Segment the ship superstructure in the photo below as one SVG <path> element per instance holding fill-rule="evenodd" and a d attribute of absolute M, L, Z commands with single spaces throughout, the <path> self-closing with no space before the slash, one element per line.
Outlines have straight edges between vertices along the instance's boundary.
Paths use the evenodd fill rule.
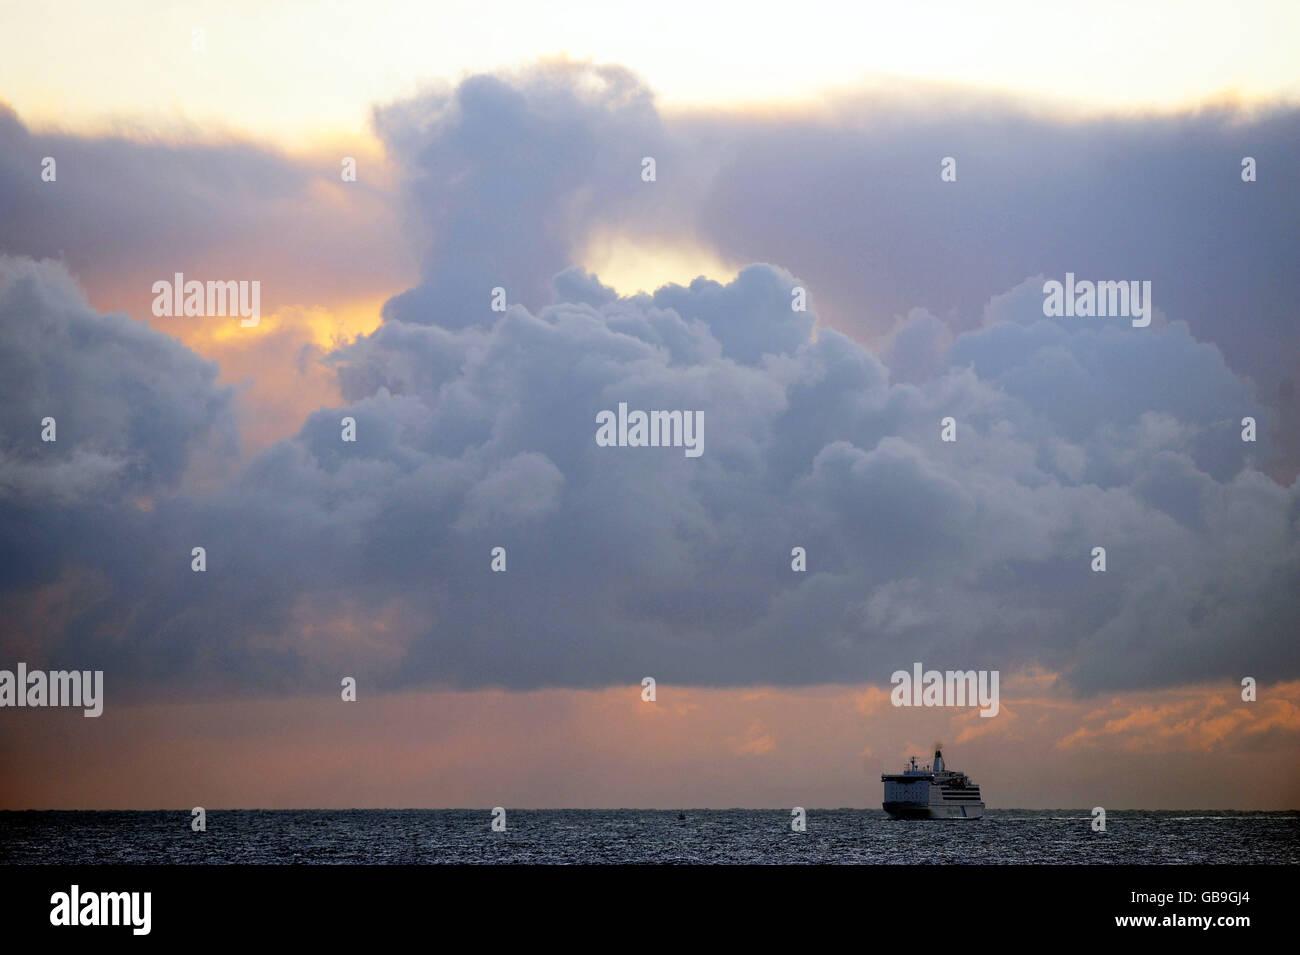
<path fill-rule="evenodd" d="M 983 817 L 984 809 L 979 786 L 963 773 L 947 769 L 940 750 L 936 748 L 932 765 L 918 766 L 916 758 L 912 757 L 904 772 L 899 774 L 882 774 L 884 789 L 883 809 L 894 819 L 971 819 Z"/>

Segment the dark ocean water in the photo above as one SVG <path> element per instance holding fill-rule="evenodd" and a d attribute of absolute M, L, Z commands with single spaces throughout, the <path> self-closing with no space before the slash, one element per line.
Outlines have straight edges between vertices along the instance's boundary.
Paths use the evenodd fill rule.
<path fill-rule="evenodd" d="M 206 832 L 192 833 L 190 812 L 0 812 L 0 863 L 74 864 L 279 863 L 328 864 L 367 863 L 1180 863 L 1300 863 L 1300 813 L 1238 813 L 1218 811 L 1108 812 L 1106 833 L 1094 833 L 1084 810 L 993 810 L 980 821 L 891 821 L 879 810 L 809 810 L 806 833 L 793 833 L 787 810 L 687 810 L 683 821 L 674 810 L 507 810 L 507 832 L 491 832 L 488 810 L 357 810 L 209 811 Z"/>

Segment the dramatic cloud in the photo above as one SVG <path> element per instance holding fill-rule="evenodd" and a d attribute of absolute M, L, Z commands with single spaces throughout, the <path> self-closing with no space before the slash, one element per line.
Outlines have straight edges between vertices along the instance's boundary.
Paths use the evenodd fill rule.
<path fill-rule="evenodd" d="M 1250 113 L 1218 108 L 1166 117 L 1148 115 L 1075 119 L 1031 113 L 1011 102 L 952 89 L 924 95 L 834 99 L 821 114 L 771 117 L 693 116 L 672 123 L 673 134 L 689 143 L 707 143 L 707 156 L 684 169 L 707 168 L 711 186 L 695 217 L 696 228 L 728 258 L 778 262 L 810 281 L 826 314 L 841 330 L 879 335 L 912 307 L 923 306 L 961 330 L 975 326 L 987 298 L 1031 275 L 1151 279 L 1157 308 L 1188 323 L 1197 338 L 1217 343 L 1233 367 L 1259 381 L 1265 400 L 1280 400 L 1277 387 L 1300 376 L 1299 276 L 1286 263 L 1300 241 L 1300 192 L 1289 172 L 1300 127 L 1300 112 L 1293 107 Z M 943 156 L 956 160 L 956 182 L 942 182 L 939 173 Z M 1242 182 L 1242 158 L 1256 159 L 1258 181 Z M 663 184 L 662 202 L 677 202 L 672 184 Z M 1293 406 L 1286 426 L 1300 440 Z"/>
<path fill-rule="evenodd" d="M 216 386 L 217 368 L 173 340 L 121 315 L 95 313 L 62 266 L 0 257 L 0 597 L 6 605 L 3 639 L 7 650 L 62 656 L 63 639 L 77 639 L 70 655 L 101 661 L 113 656 L 112 639 L 102 630 L 85 631 L 87 613 L 129 614 L 140 594 L 106 585 L 118 564 L 139 564 L 154 548 L 149 508 L 181 487 L 195 461 L 217 472 L 237 451 L 230 390 Z"/>
<path fill-rule="evenodd" d="M 219 364 L 223 381 L 237 385 L 244 449 L 259 448 L 296 431 L 307 412 L 339 399 L 333 376 L 318 365 L 321 353 L 378 323 L 378 304 L 415 276 L 415 256 L 402 238 L 398 205 L 393 198 L 392 171 L 367 142 L 342 145 L 341 151 L 357 160 L 357 181 L 343 181 L 340 155 L 289 156 L 260 146 L 207 134 L 202 142 L 133 129 L 118 136 L 87 137 L 57 132 L 33 132 L 0 102 L 0 253 L 65 262 L 98 309 L 124 312 L 180 340 Z M 260 281 L 262 323 L 239 333 L 194 317 L 159 318 L 152 315 L 154 281 L 171 281 L 178 271 L 190 279 Z"/>
<path fill-rule="evenodd" d="M 511 80 L 490 76 L 474 76 L 453 89 L 376 110 L 376 129 L 406 173 L 410 200 L 418 217 L 414 226 L 424 245 L 424 283 L 389 301 L 385 317 L 454 328 L 490 319 L 489 296 L 494 287 L 505 288 L 511 300 L 535 307 L 551 300 L 551 277 L 571 264 L 593 222 L 654 219 L 660 198 L 640 177 L 643 156 L 667 163 L 674 150 L 655 110 L 651 93 L 630 72 L 618 67 L 556 65 L 530 70 Z"/>
<path fill-rule="evenodd" d="M 1300 127 L 1300 109 L 1243 111 L 1224 108 L 1171 116 L 1061 117 L 1028 110 L 1014 101 L 952 89 L 830 99 L 822 110 L 779 114 L 690 113 L 659 118 L 649 92 L 623 69 L 559 63 L 506 77 L 476 76 L 458 87 L 377 110 L 376 129 L 408 175 L 407 197 L 423 254 L 423 282 L 388 303 L 387 317 L 451 328 L 492 321 L 488 292 L 498 285 L 531 310 L 549 302 L 550 279 L 596 242 L 617 236 L 653 246 L 702 243 L 730 262 L 777 262 L 805 280 L 825 323 L 857 338 L 878 343 L 913 307 L 925 308 L 955 332 L 979 327 L 985 302 L 1032 275 L 1150 280 L 1157 310 L 1187 323 L 1196 339 L 1216 344 L 1233 370 L 1257 383 L 1261 400 L 1280 411 L 1270 467 L 1288 483 L 1300 472 L 1300 422 L 1294 389 L 1300 374 L 1300 280 L 1289 264 L 1290 251 L 1300 245 L 1300 192 L 1287 172 Z M 657 159 L 657 181 L 642 182 L 639 163 L 645 155 Z M 940 181 L 940 160 L 956 159 L 957 182 Z M 1242 159 L 1255 159 L 1258 181 L 1242 182 Z"/>
<path fill-rule="evenodd" d="M 346 673 L 380 689 L 433 684 L 463 688 L 634 685 L 647 673 L 665 684 L 886 682 L 917 659 L 937 668 L 1047 669 L 1082 691 L 1300 677 L 1300 484 L 1281 485 L 1260 469 L 1277 454 L 1278 412 L 1180 312 L 1180 296 L 1156 288 L 1157 321 L 1141 329 L 1122 319 L 1044 319 L 1041 283 L 1071 268 L 1097 278 L 1157 278 L 1177 251 L 1128 256 L 1100 231 L 1064 250 L 1109 250 L 1062 266 L 1026 252 L 1052 241 L 1021 221 L 1021 254 L 986 250 L 987 263 L 947 252 L 918 263 L 886 294 L 887 266 L 871 265 L 878 296 L 826 272 L 814 283 L 808 253 L 748 266 L 728 285 L 705 280 L 624 297 L 572 265 L 592 224 L 657 214 L 667 233 L 688 219 L 665 169 L 686 169 L 699 141 L 673 143 L 643 89 L 619 70 L 550 67 L 514 80 L 485 77 L 380 112 L 380 132 L 405 170 L 425 254 L 419 285 L 389 301 L 381 327 L 330 354 L 344 403 L 314 413 L 215 492 L 173 484 L 217 409 L 211 385 L 176 399 L 187 407 L 152 431 L 89 444 L 75 440 L 77 412 L 46 457 L 131 452 L 152 463 L 151 505 L 115 519 L 112 547 L 79 546 L 95 513 L 84 509 L 99 476 L 58 481 L 66 502 L 15 500 L 12 527 L 42 518 L 44 551 L 78 556 L 5 578 L 10 598 L 31 600 L 81 579 L 95 582 L 45 642 L 55 663 L 80 666 L 107 659 L 121 686 L 176 679 L 224 692 L 335 686 Z M 88 411 L 121 407 L 114 420 L 151 421 L 159 396 L 205 367 L 190 351 L 151 351 L 148 367 L 82 378 Z M 775 242 L 779 188 L 736 169 L 685 188 L 715 231 L 750 224 Z M 595 416 L 622 403 L 633 409 L 701 412 L 704 450 L 598 447 Z M 884 302 L 892 325 L 873 349 L 790 305 L 797 284 L 829 303 Z M 16 263 L 5 286 L 29 329 L 57 328 L 72 305 L 45 289 L 67 289 L 65 275 Z M 889 221 L 828 193 L 827 237 L 847 270 L 860 235 L 895 244 Z M 42 330 L 0 348 L 4 363 L 45 369 L 67 344 Z M 863 182 L 819 166 L 818 182 L 855 182 L 902 217 L 916 198 L 879 170 Z M 14 433 L 38 434 L 32 396 L 6 388 L 0 412 Z M 979 162 L 961 165 L 960 194 L 994 216 Z M 989 233 L 938 217 L 931 231 L 985 249 Z M 842 131 L 842 143 L 801 140 L 809 155 L 847 155 L 867 132 Z M 1267 302 L 1234 318 L 1244 341 L 1277 319 Z M 938 193 L 937 156 L 996 139 L 979 118 L 958 145 L 925 160 Z M 1233 274 L 1239 249 L 1216 272 L 1221 283 L 1249 282 L 1258 261 Z M 1007 208 L 1034 208 L 1001 172 Z M 640 156 L 660 155 L 658 181 L 641 181 Z M 190 572 L 190 548 L 207 547 L 208 572 Z M 1259 419 L 1259 443 L 1240 440 L 1244 416 Z M 786 208 L 777 216 L 796 230 L 818 228 Z M 510 308 L 490 311 L 491 288 L 506 287 Z M 925 270 L 941 291 L 909 296 Z M 791 548 L 807 549 L 807 573 L 791 571 Z M 24 473 L 9 443 L 0 473 Z M 1107 548 L 1107 572 L 1090 571 L 1095 546 Z M 490 570 L 494 547 L 507 550 L 506 572 Z M 957 441 L 940 440 L 943 418 L 956 419 Z M 343 418 L 355 418 L 357 441 L 341 440 Z M 23 559 L 17 539 L 6 543 L 6 563 Z M 915 228 L 900 245 L 921 259 Z M 762 727 L 737 743 L 763 749 Z"/>
<path fill-rule="evenodd" d="M 1296 488 L 1283 489 L 1248 465 L 1235 421 L 1260 410 L 1210 347 L 1193 342 L 1181 324 L 1141 329 L 1079 321 L 998 321 L 954 338 L 941 371 L 919 383 L 891 384 L 887 367 L 859 345 L 790 311 L 784 327 L 775 321 L 794 279 L 771 266 L 753 266 L 728 287 L 705 282 L 648 296 L 508 312 L 491 327 L 456 329 L 393 322 L 336 355 L 350 404 L 314 415 L 298 437 L 270 449 L 220 495 L 160 501 L 110 575 L 114 596 L 69 625 L 71 646 L 94 640 L 107 619 L 129 608 L 131 636 L 154 675 L 202 674 L 218 658 L 255 683 L 291 684 L 354 671 L 388 685 L 426 682 L 517 687 L 635 682 L 647 672 L 668 683 L 879 681 L 916 658 L 944 667 L 1050 667 L 1087 689 L 1254 675 L 1294 676 L 1300 555 Z M 594 441 L 596 412 L 618 406 L 703 411 L 705 454 L 692 460 L 678 448 L 599 448 Z M 1137 363 L 1201 382 L 1197 389 L 1166 390 L 1127 378 Z M 774 321 L 766 344 L 752 328 L 735 350 L 728 332 L 741 316 L 767 314 Z M 188 571 L 190 545 L 207 546 L 209 572 Z M 1108 573 L 1089 571 L 1091 548 L 1107 547 Z M 807 548 L 809 572 L 791 572 L 791 547 Z M 507 548 L 507 572 L 489 571 L 492 547 Z M 957 419 L 958 441 L 940 442 L 939 420 Z M 340 440 L 343 416 L 357 419 L 357 443 Z M 722 341 L 701 317 L 718 314 Z"/>

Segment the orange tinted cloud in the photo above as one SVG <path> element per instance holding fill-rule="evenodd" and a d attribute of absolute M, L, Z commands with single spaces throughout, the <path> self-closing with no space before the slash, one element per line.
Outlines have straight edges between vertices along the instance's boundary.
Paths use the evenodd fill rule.
<path fill-rule="evenodd" d="M 154 326 L 176 336 L 200 354 L 220 364 L 222 381 L 240 386 L 241 431 L 246 451 L 255 451 L 298 431 L 307 415 L 322 407 L 342 404 L 335 372 L 320 361 L 331 350 L 379 327 L 384 296 L 373 299 L 322 306 L 288 306 L 263 316 L 256 327 L 242 327 L 237 319 L 167 319 L 157 321 Z"/>
<path fill-rule="evenodd" d="M 1134 702 L 1132 695 L 1112 698 L 1085 711 L 1080 717 L 1080 726 L 1059 742 L 1061 749 L 1084 752 L 1119 746 L 1129 752 L 1198 751 L 1208 753 L 1230 749 L 1263 752 L 1276 734 L 1296 735 L 1300 730 L 1300 697 L 1295 683 L 1272 686 L 1253 703 L 1243 703 L 1238 692 L 1227 693 L 1220 687 L 1165 690 L 1142 694 L 1143 702 Z"/>
<path fill-rule="evenodd" d="M 1244 703 L 1228 688 L 1196 688 L 1115 695 L 1102 702 L 1036 696 L 1035 681 L 1008 678 L 1002 706 L 1016 717 L 984 719 L 970 711 L 861 706 L 884 691 L 845 686 L 748 689 L 680 688 L 660 683 L 654 704 L 641 701 L 639 683 L 601 690 L 376 692 L 360 678 L 357 703 L 342 703 L 332 674 L 313 697 L 113 706 L 111 679 L 106 679 L 107 705 L 99 720 L 55 710 L 6 710 L 9 729 L 0 745 L 1 808 L 376 807 L 841 807 L 879 808 L 881 770 L 897 771 L 909 753 L 926 758 L 932 741 L 945 741 L 949 763 L 980 781 L 993 808 L 1296 808 L 1300 788 L 1300 682 L 1264 687 L 1258 703 Z M 1262 754 L 1271 757 L 1269 774 L 1257 773 Z M 990 727 L 961 739 L 972 725 Z"/>

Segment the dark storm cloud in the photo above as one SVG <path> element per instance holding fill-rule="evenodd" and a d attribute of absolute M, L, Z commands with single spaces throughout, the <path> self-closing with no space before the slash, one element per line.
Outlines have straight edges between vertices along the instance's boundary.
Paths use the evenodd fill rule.
<path fill-rule="evenodd" d="M 998 262 L 978 295 L 970 273 L 936 259 L 934 294 L 891 292 L 904 319 L 877 353 L 789 306 L 797 283 L 828 299 L 813 262 L 750 265 L 726 286 L 706 280 L 623 298 L 571 264 L 580 236 L 612 208 L 641 211 L 640 141 L 662 134 L 643 90 L 622 72 L 551 66 L 520 79 L 485 78 L 381 112 L 380 129 L 412 176 L 412 196 L 430 243 L 420 286 L 390 302 L 381 328 L 332 354 L 346 405 L 313 413 L 296 436 L 267 449 L 218 494 L 159 493 L 154 510 L 116 517 L 116 553 L 94 549 L 80 560 L 108 594 L 80 605 L 58 637 L 58 663 L 113 658 L 124 682 L 154 678 L 239 688 L 334 688 L 345 673 L 377 685 L 588 686 L 641 680 L 711 684 L 878 681 L 918 660 L 939 668 L 1047 666 L 1086 690 L 1300 675 L 1292 637 L 1300 623 L 1300 483 L 1285 488 L 1258 470 L 1275 452 L 1276 416 L 1249 381 L 1156 290 L 1159 319 L 1143 330 L 1122 319 L 1045 319 L 1034 251 L 1047 239 L 1025 226 L 1020 264 Z M 689 459 L 680 448 L 599 448 L 595 415 L 624 401 L 632 409 L 701 410 L 705 453 Z M 42 501 L 40 511 L 58 541 L 72 541 L 87 518 L 71 504 Z M 847 248 L 879 226 L 837 209 L 826 214 Z M 772 237 L 781 217 L 755 184 L 754 235 Z M 59 299 L 31 293 L 28 324 L 58 323 Z M 1233 327 L 1248 340 L 1273 319 L 1239 310 Z M 1118 258 L 1110 276 L 1140 278 L 1152 261 Z M 23 361 L 39 369 L 56 339 L 38 335 Z M 501 284 L 514 304 L 502 315 L 488 311 L 490 287 Z M 130 387 L 89 377 L 106 407 Z M 61 578 L 53 565 L 23 580 L 28 591 Z M 189 571 L 189 548 L 208 547 L 208 573 Z M 1241 442 L 1241 418 L 1259 418 L 1261 442 Z M 182 370 L 197 360 L 182 349 L 156 362 Z M 791 572 L 791 547 L 807 548 L 808 573 Z M 747 173 L 739 167 L 712 185 L 723 196 Z M 1092 547 L 1107 548 L 1107 573 L 1089 571 Z M 940 442 L 940 419 L 956 418 L 958 441 Z M 654 193 L 677 216 L 661 167 Z M 488 569 L 495 546 L 507 548 L 508 571 Z M 342 418 L 356 418 L 358 441 L 340 441 Z M 1027 199 L 1007 196 L 1008 207 L 1030 216 Z M 960 233 L 981 249 L 989 238 L 975 229 Z M 812 139 L 804 149 L 834 151 L 835 142 Z M 901 286 L 926 270 L 912 262 Z M 193 435 L 204 417 L 175 429 Z"/>

